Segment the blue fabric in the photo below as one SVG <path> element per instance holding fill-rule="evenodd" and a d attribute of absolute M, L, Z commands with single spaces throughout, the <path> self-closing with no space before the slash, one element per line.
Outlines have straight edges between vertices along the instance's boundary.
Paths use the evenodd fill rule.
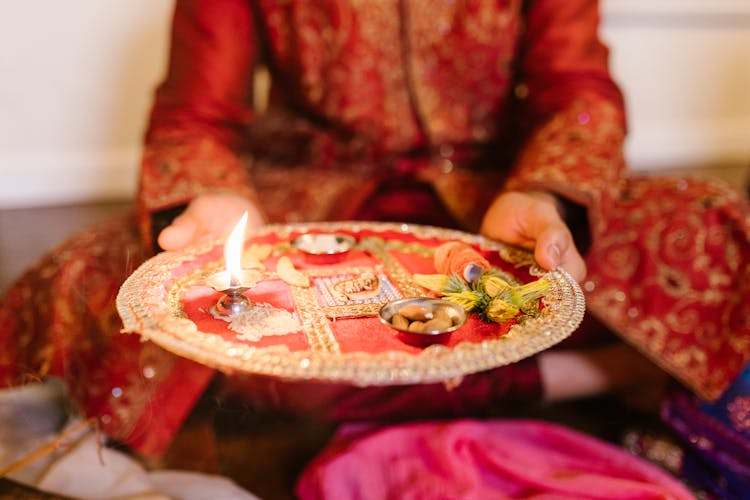
<path fill-rule="evenodd" d="M 731 428 L 746 440 L 750 441 L 750 364 L 748 364 L 724 394 L 715 403 L 702 403 L 701 410 Z"/>
<path fill-rule="evenodd" d="M 665 402 L 662 413 L 665 420 L 675 432 L 681 441 L 684 453 L 681 473 L 692 486 L 720 499 L 750 499 L 750 365 L 748 365 L 722 396 L 714 402 L 705 402 L 684 392 L 676 394 Z"/>

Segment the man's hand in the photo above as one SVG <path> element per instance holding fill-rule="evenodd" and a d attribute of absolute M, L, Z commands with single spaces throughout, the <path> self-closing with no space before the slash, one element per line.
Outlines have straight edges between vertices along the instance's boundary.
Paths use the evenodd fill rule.
<path fill-rule="evenodd" d="M 206 238 L 226 236 L 238 222 L 244 212 L 248 211 L 248 219 L 246 231 L 250 231 L 261 226 L 264 222 L 261 212 L 252 202 L 241 196 L 225 193 L 202 195 L 194 199 L 183 213 L 174 219 L 170 225 L 162 230 L 158 237 L 158 243 L 161 248 L 168 251 L 178 250 Z"/>
<path fill-rule="evenodd" d="M 506 192 L 497 197 L 490 206 L 485 215 L 479 232 L 490 238 L 532 250 L 539 265 L 548 270 L 560 266 L 579 282 L 585 278 L 586 268 L 584 261 L 576 247 L 569 229 L 561 217 L 555 197 L 549 193 L 535 192 Z"/>

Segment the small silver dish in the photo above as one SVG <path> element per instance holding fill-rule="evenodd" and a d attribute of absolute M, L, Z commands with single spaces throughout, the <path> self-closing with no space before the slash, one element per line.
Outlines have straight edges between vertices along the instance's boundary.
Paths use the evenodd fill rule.
<path fill-rule="evenodd" d="M 351 235 L 340 233 L 307 233 L 296 237 L 291 241 L 291 245 L 295 248 L 309 255 L 316 256 L 332 256 L 344 254 L 353 248 L 356 243 L 356 239 Z"/>
<path fill-rule="evenodd" d="M 247 310 L 250 305 L 249 299 L 242 294 L 258 283 L 263 277 L 262 273 L 257 270 L 251 269 L 243 269 L 231 273 L 226 270 L 217 272 L 206 277 L 205 282 L 206 285 L 223 294 L 214 306 L 211 307 L 211 313 L 216 316 L 224 319 L 238 316 Z"/>
<path fill-rule="evenodd" d="M 397 330 L 400 338 L 407 343 L 418 345 L 422 345 L 445 342 L 452 332 L 463 326 L 467 318 L 466 311 L 460 306 L 447 300 L 427 297 L 401 299 L 387 303 L 378 311 L 381 322 Z"/>

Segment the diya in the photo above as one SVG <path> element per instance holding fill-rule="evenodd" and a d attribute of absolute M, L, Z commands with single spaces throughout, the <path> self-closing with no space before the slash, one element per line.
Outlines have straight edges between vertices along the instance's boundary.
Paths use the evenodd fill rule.
<path fill-rule="evenodd" d="M 255 269 L 242 269 L 241 264 L 241 259 L 244 240 L 244 234 L 248 216 L 246 211 L 228 237 L 224 247 L 225 270 L 214 273 L 208 276 L 205 281 L 206 285 L 223 294 L 211 309 L 213 315 L 220 318 L 227 319 L 238 316 L 246 311 L 250 305 L 249 299 L 243 293 L 260 281 L 263 276 L 261 272 Z"/>

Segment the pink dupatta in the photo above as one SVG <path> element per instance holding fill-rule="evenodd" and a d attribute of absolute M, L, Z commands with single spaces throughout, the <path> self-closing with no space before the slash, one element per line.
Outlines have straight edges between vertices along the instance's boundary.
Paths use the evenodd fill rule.
<path fill-rule="evenodd" d="M 328 448 L 305 469 L 297 485 L 297 494 L 301 500 L 344 499 L 374 500 L 493 499 L 505 498 L 634 500 L 647 499 L 694 499 L 687 488 L 663 470 L 612 445 L 558 425 L 528 420 L 495 420 L 483 421 L 467 419 L 448 422 L 424 422 L 380 428 L 353 425 L 344 428 Z"/>

